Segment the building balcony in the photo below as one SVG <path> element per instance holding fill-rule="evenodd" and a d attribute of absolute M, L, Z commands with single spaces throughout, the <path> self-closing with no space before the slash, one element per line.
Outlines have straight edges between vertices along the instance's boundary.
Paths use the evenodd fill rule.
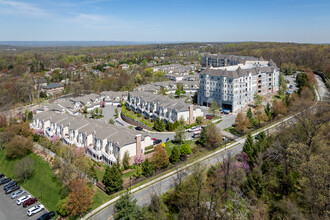
<path fill-rule="evenodd" d="M 63 136 L 63 140 L 65 144 L 73 145 L 76 144 L 74 140 L 71 140 L 68 134 L 66 134 Z"/>
<path fill-rule="evenodd" d="M 46 130 L 46 135 L 50 138 L 54 136 L 54 131 L 50 128 L 48 127 Z"/>
<path fill-rule="evenodd" d="M 102 158 L 103 162 L 109 165 L 111 165 L 115 163 L 117 163 L 117 159 L 115 158 L 113 154 L 108 154 L 104 152 L 101 152 L 102 156 Z"/>
<path fill-rule="evenodd" d="M 101 161 L 102 159 L 102 153 L 99 151 L 94 150 L 93 146 L 91 145 L 87 147 L 87 151 L 86 151 L 88 155 L 92 157 L 92 159 L 96 160 L 97 161 Z"/>

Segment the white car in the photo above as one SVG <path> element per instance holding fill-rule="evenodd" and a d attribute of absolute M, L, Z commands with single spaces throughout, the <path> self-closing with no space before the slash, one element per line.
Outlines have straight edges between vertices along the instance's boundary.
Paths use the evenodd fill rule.
<path fill-rule="evenodd" d="M 24 194 L 25 192 L 25 190 L 19 190 L 17 191 L 13 193 L 12 192 L 11 198 L 13 199 L 19 196 Z"/>
<path fill-rule="evenodd" d="M 27 214 L 29 216 L 31 216 L 43 210 L 44 210 L 44 206 L 42 205 L 37 205 L 33 207 L 32 208 L 28 209 Z"/>
<path fill-rule="evenodd" d="M 16 201 L 17 205 L 21 205 L 23 203 L 27 200 L 31 198 L 31 195 L 27 195 L 22 197 L 21 197 Z"/>
<path fill-rule="evenodd" d="M 194 126 L 190 128 L 189 127 L 188 132 L 193 132 L 193 130 L 197 127 L 195 126 Z"/>

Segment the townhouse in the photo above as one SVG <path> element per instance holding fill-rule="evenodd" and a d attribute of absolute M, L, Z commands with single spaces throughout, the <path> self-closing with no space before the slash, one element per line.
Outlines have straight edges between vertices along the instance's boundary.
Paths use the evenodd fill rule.
<path fill-rule="evenodd" d="M 153 144 L 153 141 L 149 135 L 125 128 L 96 121 L 86 119 L 76 116 L 70 114 L 50 112 L 43 112 L 38 114 L 34 115 L 33 121 L 29 124 L 32 129 L 44 131 L 45 136 L 49 138 L 57 136 L 66 144 L 72 145 L 85 148 L 85 153 L 91 157 L 94 161 L 101 161 L 110 166 L 118 161 L 122 160 L 126 151 L 129 152 L 130 157 L 134 158 L 134 157 L 145 153 L 145 147 Z"/>
<path fill-rule="evenodd" d="M 201 72 L 200 77 L 198 97 L 198 104 L 209 106 L 215 101 L 224 109 L 228 109 L 232 111 L 236 111 L 242 109 L 249 103 L 253 101 L 254 94 L 264 95 L 277 92 L 279 87 L 279 69 L 271 59 L 270 61 L 245 61 L 245 64 L 240 64 L 231 66 L 219 67 L 213 67 L 207 68 Z"/>
<path fill-rule="evenodd" d="M 127 99 L 128 92 L 122 92 L 108 91 L 104 91 L 100 93 L 100 98 L 105 104 L 106 105 L 111 105 L 116 106 L 120 104 L 122 102 L 126 101 Z"/>
<path fill-rule="evenodd" d="M 185 103 L 184 99 L 171 99 L 165 96 L 157 95 L 150 93 L 139 91 L 134 91 L 130 93 L 125 105 L 134 111 L 144 115 L 144 117 L 155 120 L 157 118 L 164 119 L 164 121 L 172 123 L 178 120 L 183 117 L 187 124 L 194 123 L 198 116 L 203 116 L 203 112 L 202 112 L 200 107 Z"/>

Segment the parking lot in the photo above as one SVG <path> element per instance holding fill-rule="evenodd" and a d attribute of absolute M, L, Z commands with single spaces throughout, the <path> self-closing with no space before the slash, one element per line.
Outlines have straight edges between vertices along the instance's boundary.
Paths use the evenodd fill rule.
<path fill-rule="evenodd" d="M 41 204 L 38 202 L 25 208 L 24 209 L 22 205 L 18 206 L 16 203 L 16 200 L 21 197 L 30 194 L 27 192 L 15 199 L 11 199 L 11 193 L 6 195 L 3 189 L 3 188 L 5 184 L 0 186 L 0 196 L 0 219 L 3 220 L 21 220 L 30 219 L 28 220 L 40 218 L 39 217 L 44 214 L 48 212 L 46 209 L 30 217 L 27 216 L 27 210 L 32 207 L 36 205 L 37 205 Z"/>

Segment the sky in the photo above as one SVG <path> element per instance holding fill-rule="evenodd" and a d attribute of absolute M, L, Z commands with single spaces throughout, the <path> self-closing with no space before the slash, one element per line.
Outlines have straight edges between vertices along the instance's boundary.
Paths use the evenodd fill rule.
<path fill-rule="evenodd" d="M 226 42 L 249 41 L 266 41 L 312 43 L 330 43 L 330 0 L 224 0 L 0 0 L 0 41 L 169 41 Z"/>

